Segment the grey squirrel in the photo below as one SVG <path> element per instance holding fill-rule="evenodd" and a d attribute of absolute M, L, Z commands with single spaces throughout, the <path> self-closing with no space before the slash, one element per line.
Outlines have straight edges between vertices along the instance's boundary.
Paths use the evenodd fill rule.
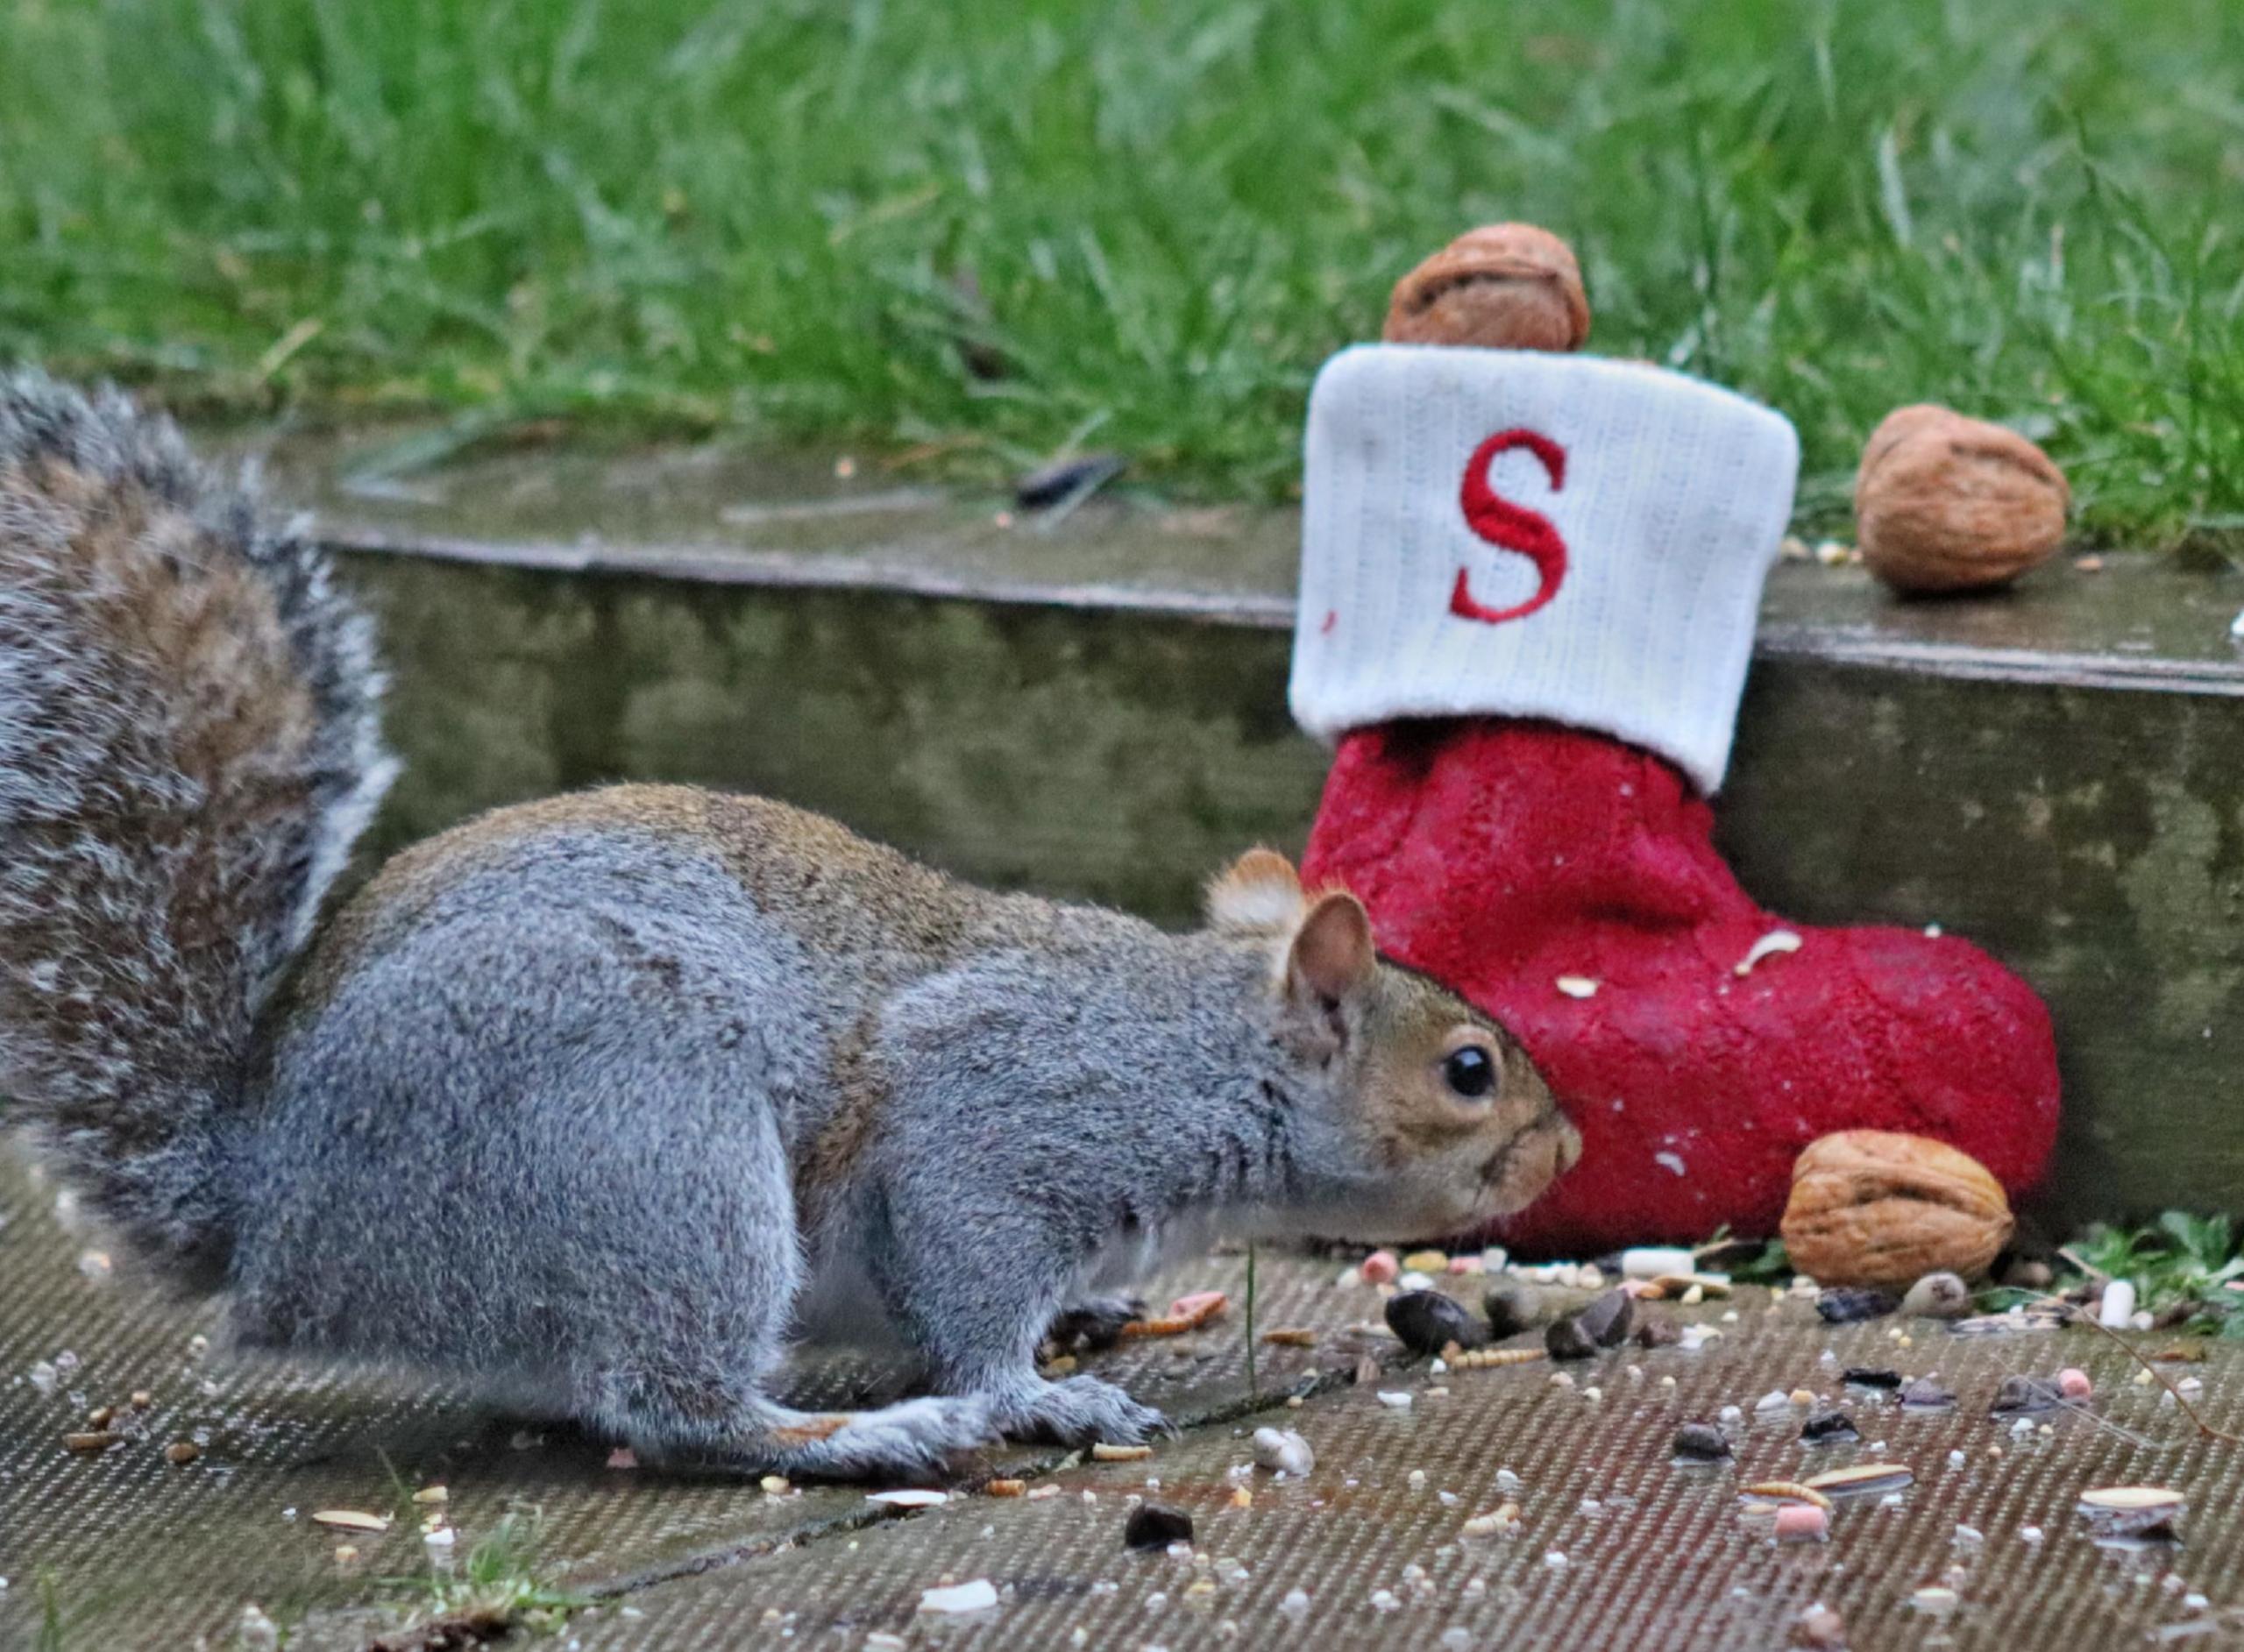
<path fill-rule="evenodd" d="M 1041 1378 L 1034 1357 L 1046 1327 L 1115 1266 L 1224 1233 L 1402 1239 L 1467 1229 L 1524 1204 L 1579 1155 L 1579 1140 L 1516 1043 L 1445 988 L 1377 957 L 1366 911 L 1346 892 L 1306 893 L 1282 856 L 1253 850 L 1211 883 L 1205 928 L 1177 935 L 1112 911 L 971 888 L 788 805 L 677 787 L 623 786 L 495 811 L 399 854 L 336 912 L 322 907 L 390 779 L 370 632 L 309 535 L 196 464 L 169 422 L 29 373 L 0 380 L 0 1092 L 95 1207 L 184 1287 L 224 1295 L 229 1333 L 244 1348 L 413 1369 L 586 1425 L 653 1458 L 836 1476 L 923 1471 L 997 1434 L 1136 1443 L 1163 1421 L 1096 1377 Z M 858 1413 L 810 1414 L 776 1403 L 767 1384 L 814 1298 L 902 1331 L 934 1394 Z"/>

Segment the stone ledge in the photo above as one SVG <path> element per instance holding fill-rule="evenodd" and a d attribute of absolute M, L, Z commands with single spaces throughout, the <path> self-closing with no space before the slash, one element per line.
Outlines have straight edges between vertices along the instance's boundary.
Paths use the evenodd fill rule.
<path fill-rule="evenodd" d="M 962 874 L 1188 921 L 1206 871 L 1255 840 L 1297 850 L 1313 812 L 1327 755 L 1293 728 L 1284 704 L 1293 525 L 1282 513 L 1163 512 L 1126 495 L 1088 504 L 1055 529 L 997 523 L 998 506 L 834 475 L 832 461 L 520 453 L 468 462 L 401 487 L 344 487 L 296 463 L 297 487 L 380 611 L 396 679 L 389 722 L 408 771 L 376 834 L 388 848 L 489 805 L 614 778 L 669 778 L 786 796 Z M 1940 923 L 2018 967 L 2049 1000 L 2060 1027 L 2068 1104 L 2057 1175 L 2039 1210 L 2049 1226 L 2174 1204 L 2226 1208 L 2244 1180 L 2244 1084 L 2229 1049 L 2244 1000 L 2244 659 L 2227 639 L 2244 576 L 2116 555 L 2100 574 L 2059 564 L 1994 599 L 1901 604 L 1853 570 L 1786 564 L 1772 580 L 1730 779 L 1719 809 L 1722 849 L 1755 895 L 1800 922 Z"/>

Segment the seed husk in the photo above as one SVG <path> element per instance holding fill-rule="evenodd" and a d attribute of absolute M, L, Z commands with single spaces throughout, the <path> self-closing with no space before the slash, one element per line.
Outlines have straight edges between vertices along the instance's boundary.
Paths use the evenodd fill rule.
<path fill-rule="evenodd" d="M 1936 1272 L 1920 1278 L 1902 1298 L 1899 1310 L 1907 1316 L 1954 1319 L 1967 1316 L 1972 1308 L 1971 1291 L 1960 1276 L 1951 1272 Z"/>
<path fill-rule="evenodd" d="M 1124 1533 L 1126 1546 L 1135 1550 L 1165 1551 L 1172 1543 L 1192 1542 L 1195 1526 L 1189 1514 L 1171 1507 L 1147 1502 L 1140 1504 L 1129 1514 Z"/>
<path fill-rule="evenodd" d="M 1728 1274 L 1691 1273 L 1662 1275 L 1649 1281 L 1647 1294 L 1652 1298 L 1680 1299 L 1695 1287 L 1703 1298 L 1722 1298 L 1730 1295 L 1733 1286 Z"/>
<path fill-rule="evenodd" d="M 391 1523 L 387 1517 L 360 1511 L 346 1509 L 327 1509 L 314 1512 L 309 1517 L 313 1523 L 330 1528 L 374 1534 L 384 1533 Z"/>
<path fill-rule="evenodd" d="M 1597 1297 L 1575 1317 L 1578 1325 L 1599 1348 L 1612 1348 L 1627 1340 L 1633 1325 L 1634 1299 L 1625 1289 L 1616 1288 Z"/>
<path fill-rule="evenodd" d="M 1317 1341 L 1317 1333 L 1312 1329 L 1299 1328 L 1275 1328 L 1262 1333 L 1261 1339 L 1266 1344 L 1293 1347 L 1313 1347 Z"/>
<path fill-rule="evenodd" d="M 1715 1425 L 1701 1422 L 1689 1422 L 1679 1429 L 1672 1443 L 1676 1457 L 1702 1462 L 1713 1462 L 1729 1458 L 1735 1454 L 1728 1437 Z"/>
<path fill-rule="evenodd" d="M 2146 1486 L 2094 1487 L 2080 1494 L 2078 1510 L 2099 1535 L 2144 1536 L 2171 1532 L 2172 1522 L 2186 1509 L 2186 1499 L 2183 1494 L 2167 1488 Z"/>
<path fill-rule="evenodd" d="M 2051 1410 L 2063 1402 L 2061 1388 L 2049 1381 L 2020 1375 L 2013 1375 L 2003 1379 L 1990 1407 L 1990 1414 L 1996 1416 L 2013 1416 Z"/>
<path fill-rule="evenodd" d="M 1467 1351 L 1481 1346 L 1488 1341 L 1488 1330 L 1460 1304 L 1444 1293 L 1431 1290 L 1403 1292 L 1388 1300 L 1383 1312 L 1387 1325 L 1410 1351 L 1423 1357 L 1434 1356 L 1452 1343 Z"/>
<path fill-rule="evenodd" d="M 1542 1317 L 1543 1304 L 1540 1294 L 1532 1287 L 1518 1281 L 1505 1280 L 1491 1286 L 1483 1294 L 1482 1306 L 1492 1338 L 1501 1340 L 1530 1328 Z"/>
<path fill-rule="evenodd" d="M 1637 1344 L 1648 1350 L 1677 1345 L 1682 1339 L 1682 1328 L 1672 1315 L 1653 1310 L 1642 1310 L 1637 1315 L 1633 1336 Z"/>
<path fill-rule="evenodd" d="M 1594 1357 L 1598 1351 L 1596 1340 L 1577 1317 L 1555 1321 L 1545 1331 L 1545 1349 L 1552 1359 L 1563 1361 L 1584 1359 Z"/>
<path fill-rule="evenodd" d="M 1270 1471 L 1283 1471 L 1298 1478 L 1312 1471 L 1315 1461 L 1314 1451 L 1306 1439 L 1296 1430 L 1265 1427 L 1256 1429 L 1252 1437 L 1253 1456 L 1257 1466 Z"/>
<path fill-rule="evenodd" d="M 1803 1485 L 1833 1498 L 1900 1490 L 1914 1482 L 1914 1471 L 1906 1465 L 1892 1464 L 1864 1464 L 1836 1469 L 1810 1477 Z"/>
<path fill-rule="evenodd" d="M 1803 1423 L 1800 1436 L 1805 1443 L 1818 1444 L 1846 1443 L 1859 1440 L 1860 1436 L 1851 1420 L 1843 1411 L 1834 1408 L 1812 1414 Z"/>
<path fill-rule="evenodd" d="M 1828 1323 L 1850 1323 L 1886 1315 L 1894 1312 L 1899 1300 L 1884 1291 L 1865 1287 L 1836 1287 L 1819 1291 L 1815 1300 L 1816 1310 Z"/>

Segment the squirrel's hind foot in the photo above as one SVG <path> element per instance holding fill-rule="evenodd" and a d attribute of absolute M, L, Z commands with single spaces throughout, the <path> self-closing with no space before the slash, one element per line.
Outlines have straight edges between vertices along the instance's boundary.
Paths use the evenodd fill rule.
<path fill-rule="evenodd" d="M 997 1400 L 994 1411 L 995 1421 L 1006 1435 L 1017 1437 L 1047 1439 L 1074 1447 L 1095 1443 L 1138 1444 L 1175 1431 L 1159 1410 L 1136 1402 L 1121 1388 L 1096 1376 L 1078 1375 L 1055 1382 L 1038 1380 L 1033 1386 Z"/>
<path fill-rule="evenodd" d="M 634 1442 L 635 1453 L 650 1464 L 783 1475 L 810 1478 L 929 1478 L 943 1473 L 952 1455 L 998 1443 L 1000 1437 L 990 1401 L 978 1396 L 928 1396 L 867 1411 L 804 1414 L 773 1406 L 763 1407 L 749 1437 L 717 1443 L 677 1443 L 660 1438 Z"/>

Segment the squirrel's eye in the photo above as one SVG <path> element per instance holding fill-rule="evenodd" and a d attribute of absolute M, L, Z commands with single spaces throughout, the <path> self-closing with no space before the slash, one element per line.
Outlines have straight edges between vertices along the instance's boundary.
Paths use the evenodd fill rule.
<path fill-rule="evenodd" d="M 1444 1076 L 1449 1087 L 1457 1095 L 1472 1100 L 1484 1099 L 1495 1089 L 1498 1069 L 1491 1053 L 1481 1046 L 1465 1046 L 1449 1055 L 1444 1064 Z"/>

